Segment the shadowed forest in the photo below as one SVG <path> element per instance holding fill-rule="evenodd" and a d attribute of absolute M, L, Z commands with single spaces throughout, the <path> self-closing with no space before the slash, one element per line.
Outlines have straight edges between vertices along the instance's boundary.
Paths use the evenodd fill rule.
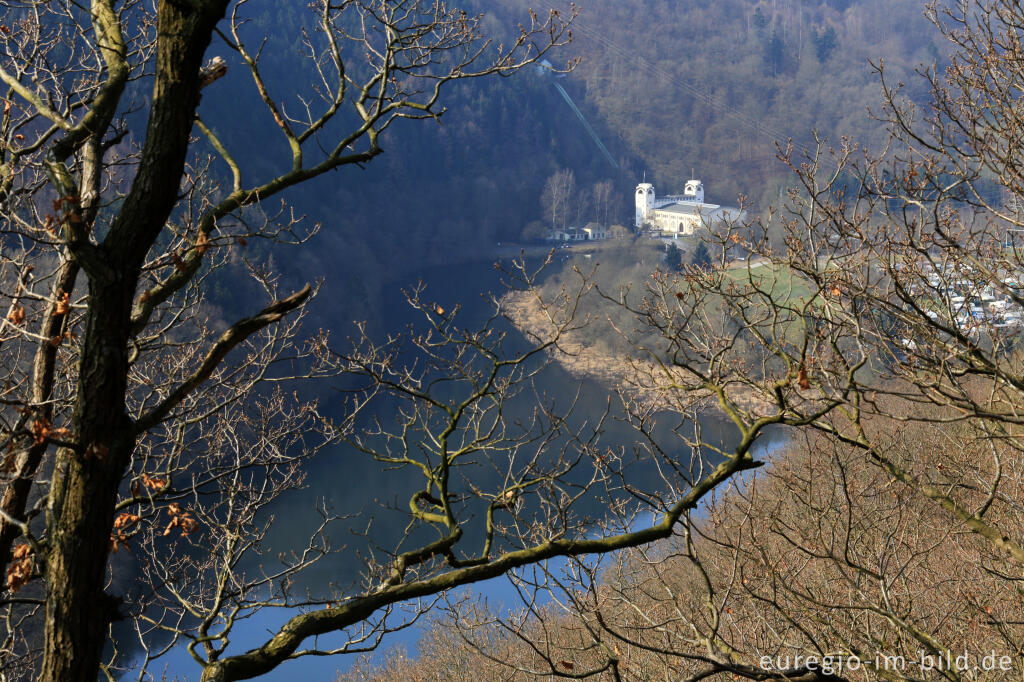
<path fill-rule="evenodd" d="M 911 98 L 922 96 L 921 82 L 911 76 L 915 67 L 942 64 L 946 47 L 917 1 L 812 2 L 727 0 L 709 4 L 648 0 L 591 0 L 581 5 L 574 42 L 549 57 L 556 69 L 579 57 L 579 65 L 561 80 L 621 167 L 611 168 L 552 85 L 554 74 L 533 68 L 511 77 L 454 84 L 442 124 L 397 123 L 381 157 L 361 171 L 338 179 L 330 175 L 291 191 L 289 198 L 327 228 L 320 236 L 340 286 L 366 293 L 353 301 L 373 301 L 405 271 L 427 263 L 491 254 L 497 242 L 518 241 L 526 225 L 543 217 L 540 197 L 547 179 L 562 168 L 575 173 L 581 224 L 599 218 L 591 192 L 595 183 L 613 181 L 609 222 L 632 225 L 631 190 L 645 173 L 662 194 L 678 193 L 693 171 L 706 183 L 710 200 L 733 206 L 744 195 L 755 212 L 777 202 L 793 178 L 776 157 L 776 145 L 791 138 L 799 151 L 814 148 L 814 131 L 836 144 L 845 135 L 868 145 L 884 141 L 884 132 L 868 111 L 879 106 L 880 86 L 869 62 L 883 58 L 892 78 L 907 82 Z M 231 109 L 210 113 L 209 124 L 228 141 L 273 123 L 251 90 L 241 88 Z M 284 86 L 300 55 L 297 46 L 280 43 L 293 30 L 273 32 L 266 47 L 280 56 L 266 66 L 268 83 Z M 486 6 L 487 26 L 500 36 L 532 3 L 518 0 Z M 287 145 L 248 146 L 242 160 L 257 170 L 288 157 Z M 299 26 L 298 9 L 284 5 L 267 10 L 252 28 Z"/>

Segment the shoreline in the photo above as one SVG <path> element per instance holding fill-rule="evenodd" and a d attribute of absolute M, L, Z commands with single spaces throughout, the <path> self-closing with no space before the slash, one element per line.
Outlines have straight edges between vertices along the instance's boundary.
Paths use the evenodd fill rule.
<path fill-rule="evenodd" d="M 548 351 L 549 356 L 571 376 L 592 379 L 644 406 L 655 409 L 680 412 L 710 409 L 725 415 L 716 395 L 708 389 L 682 387 L 693 384 L 693 379 L 687 380 L 687 373 L 681 368 L 665 366 L 650 360 L 619 356 L 582 342 L 573 331 L 565 333 L 556 345 Z M 545 341 L 551 338 L 551 323 L 547 319 L 537 298 L 524 291 L 509 291 L 501 299 L 502 310 L 518 331 L 531 341 Z M 772 404 L 766 401 L 749 386 L 738 386 L 729 391 L 729 399 L 741 410 L 758 415 L 768 414 Z"/>

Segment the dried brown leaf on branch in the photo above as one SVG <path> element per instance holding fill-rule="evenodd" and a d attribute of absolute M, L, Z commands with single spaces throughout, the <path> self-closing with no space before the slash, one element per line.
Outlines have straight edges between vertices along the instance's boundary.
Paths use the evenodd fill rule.
<path fill-rule="evenodd" d="M 68 292 L 64 292 L 59 298 L 54 313 L 55 316 L 65 315 L 71 310 L 70 301 L 70 296 Z"/>
<path fill-rule="evenodd" d="M 809 381 L 807 369 L 804 365 L 801 365 L 798 371 L 797 380 L 798 385 L 800 389 L 805 390 L 809 389 L 811 386 Z"/>
<path fill-rule="evenodd" d="M 201 256 L 207 252 L 210 246 L 210 242 L 207 233 L 204 231 L 200 230 L 196 239 L 195 247 L 197 254 Z"/>
<path fill-rule="evenodd" d="M 173 517 L 166 527 L 163 533 L 163 537 L 169 535 L 175 527 L 181 529 L 181 537 L 186 537 L 198 528 L 198 522 L 193 518 L 189 512 L 185 511 L 177 503 L 173 503 L 167 507 L 168 513 Z"/>
<path fill-rule="evenodd" d="M 164 478 L 150 476 L 144 472 L 141 476 L 142 483 L 148 488 L 156 492 L 160 492 L 167 487 L 167 480 Z"/>
<path fill-rule="evenodd" d="M 43 444 L 47 439 L 69 435 L 69 430 L 65 428 L 61 428 L 53 429 L 50 421 L 43 416 L 32 421 L 31 428 L 35 444 Z"/>
<path fill-rule="evenodd" d="M 7 589 L 13 592 L 17 591 L 28 582 L 32 575 L 34 564 L 33 556 L 30 545 L 24 543 L 19 545 L 13 550 L 12 559 L 8 567 L 6 575 L 6 583 Z"/>

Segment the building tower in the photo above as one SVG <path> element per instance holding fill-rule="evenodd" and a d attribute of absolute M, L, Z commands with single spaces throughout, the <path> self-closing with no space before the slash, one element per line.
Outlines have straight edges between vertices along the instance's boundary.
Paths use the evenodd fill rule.
<path fill-rule="evenodd" d="M 697 203 L 704 203 L 704 189 L 700 180 L 692 179 L 686 182 L 684 192 L 684 196 L 687 200 L 696 202 Z"/>
<path fill-rule="evenodd" d="M 639 229 L 646 221 L 655 204 L 655 191 L 653 185 L 649 183 L 641 183 L 636 187 L 635 198 L 636 213 L 635 226 Z"/>

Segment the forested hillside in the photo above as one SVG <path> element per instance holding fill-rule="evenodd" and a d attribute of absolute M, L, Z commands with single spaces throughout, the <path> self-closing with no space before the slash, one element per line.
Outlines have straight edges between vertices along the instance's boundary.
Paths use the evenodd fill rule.
<path fill-rule="evenodd" d="M 318 259 L 316 264 L 277 260 L 286 272 L 330 272 L 328 283 L 344 294 L 336 302 L 351 307 L 353 315 L 363 315 L 384 288 L 407 284 L 412 272 L 424 265 L 493 257 L 496 242 L 518 238 L 525 223 L 540 217 L 540 195 L 547 177 L 561 168 L 574 168 L 581 187 L 611 178 L 627 200 L 632 174 L 617 174 L 600 156 L 553 85 L 553 73 L 533 68 L 515 76 L 453 84 L 446 92 L 447 111 L 437 122 L 399 121 L 382 137 L 383 155 L 361 168 L 347 168 L 290 190 L 285 197 L 310 224 L 322 223 L 317 249 L 301 253 L 286 249 L 279 252 L 282 258 Z M 245 66 L 227 48 L 219 46 L 231 74 L 204 98 L 203 118 L 247 171 L 265 179 L 291 163 L 290 150 L 248 79 Z M 307 68 L 308 58 L 299 42 L 282 38 L 302 35 L 299 27 L 311 24 L 316 18 L 301 4 L 246 8 L 255 17 L 248 29 L 260 36 L 272 25 L 291 29 L 271 32 L 261 65 L 271 99 L 280 98 L 283 112 L 301 113 L 303 102 L 282 97 L 295 90 L 293 74 Z M 508 29 L 527 16 L 524 8 L 486 8 L 494 32 Z M 316 83 L 302 85 L 304 98 L 316 99 Z M 223 179 L 229 169 L 216 159 L 211 171 Z M 614 142 L 599 120 L 592 121 L 601 134 Z M 567 62 L 572 54 L 565 51 L 555 59 Z M 621 142 L 613 152 L 628 154 Z M 251 243 L 250 254 L 265 247 Z M 264 208 L 270 214 L 278 204 L 269 204 Z"/>
<path fill-rule="evenodd" d="M 810 146 L 813 129 L 833 141 L 845 134 L 865 143 L 880 140 L 883 131 L 868 118 L 867 107 L 879 99 L 879 83 L 868 62 L 883 57 L 894 77 L 940 58 L 940 49 L 919 0 L 724 1 L 698 4 L 656 0 L 585 0 L 572 46 L 552 59 L 560 65 L 577 56 L 582 61 L 572 74 L 560 79 L 622 168 L 618 171 L 609 165 L 554 87 L 554 74 L 531 70 L 510 78 L 462 83 L 453 92 L 442 124 L 395 126 L 384 143 L 385 154 L 361 171 L 349 169 L 301 187 L 290 199 L 313 220 L 325 223 L 318 258 L 330 259 L 339 284 L 357 300 L 372 300 L 382 280 L 393 282 L 423 263 L 451 262 L 488 253 L 496 242 L 518 239 L 525 224 L 542 218 L 540 196 L 547 178 L 563 167 L 574 171 L 577 187 L 588 190 L 596 182 L 612 180 L 618 222 L 631 220 L 631 189 L 645 171 L 662 193 L 678 191 L 693 169 L 705 182 L 711 200 L 732 205 L 742 193 L 762 208 L 775 199 L 789 176 L 775 158 L 774 141 L 788 137 Z M 208 96 L 210 123 L 247 165 L 271 169 L 288 162 L 288 147 L 274 138 L 253 145 L 251 131 L 274 124 L 243 80 L 227 79 L 217 87 L 237 87 L 238 97 Z M 270 89 L 285 92 L 302 52 L 298 43 L 270 42 L 264 52 L 275 54 L 266 67 Z M 487 3 L 488 25 L 498 32 L 522 19 L 534 0 L 510 0 L 497 7 Z M 309 20 L 301 6 L 281 5 L 262 11 L 253 27 L 299 25 Z M 297 30 L 274 34 L 296 36 Z"/>
<path fill-rule="evenodd" d="M 731 203 L 740 192 L 762 205 L 772 201 L 787 176 L 774 159 L 774 142 L 792 137 L 796 144 L 811 147 L 813 129 L 835 142 L 844 134 L 864 143 L 881 141 L 885 134 L 868 116 L 868 107 L 879 102 L 879 83 L 868 62 L 883 58 L 891 76 L 919 88 L 917 80 L 907 77 L 914 67 L 940 59 L 939 37 L 924 15 L 924 6 L 917 0 L 772 0 L 725 0 L 713 3 L 682 3 L 657 0 L 624 3 L 611 0 L 585 2 L 576 45 L 583 60 L 574 77 L 586 90 L 586 101 L 610 127 L 620 132 L 627 149 L 653 174 L 656 185 L 677 192 L 694 168 L 715 199 Z"/>

